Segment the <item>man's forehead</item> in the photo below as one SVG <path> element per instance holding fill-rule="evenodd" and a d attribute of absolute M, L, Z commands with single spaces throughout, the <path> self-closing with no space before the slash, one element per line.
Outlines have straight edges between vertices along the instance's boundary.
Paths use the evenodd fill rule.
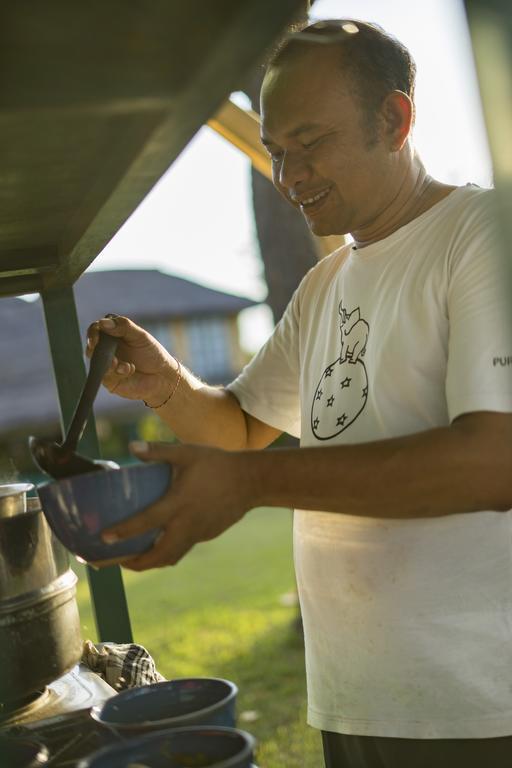
<path fill-rule="evenodd" d="M 274 132 L 291 138 L 307 130 L 322 127 L 339 118 L 338 111 L 346 109 L 351 88 L 339 66 L 333 62 L 333 53 L 324 50 L 316 55 L 310 54 L 300 58 L 296 57 L 282 65 L 271 67 L 265 76 L 261 93 L 262 134 L 271 136 Z"/>
<path fill-rule="evenodd" d="M 310 101 L 312 97 L 321 98 L 323 94 L 327 96 L 334 92 L 341 93 L 351 89 L 351 79 L 349 74 L 344 72 L 344 68 L 340 58 L 339 50 L 332 46 L 318 48 L 312 44 L 310 51 L 309 45 L 304 53 L 294 55 L 283 62 L 269 67 L 263 80 L 261 98 L 263 109 L 275 99 L 280 100 L 285 99 L 293 103 L 296 100 L 303 100 L 306 96 Z"/>
<path fill-rule="evenodd" d="M 293 54 L 281 61 L 271 64 L 265 75 L 263 84 L 265 88 L 292 84 L 296 81 L 301 81 L 310 74 L 312 78 L 317 70 L 332 70 L 340 61 L 339 50 L 334 46 L 317 46 L 312 44 L 304 47 L 302 51 Z"/>
<path fill-rule="evenodd" d="M 284 138 L 289 139 L 300 137 L 301 135 L 317 131 L 325 127 L 324 123 L 319 121 L 310 121 L 312 120 L 298 123 L 292 128 L 284 132 Z M 263 123 L 261 137 L 264 144 L 271 142 L 271 137 L 266 135 L 265 127 L 265 123 Z"/>

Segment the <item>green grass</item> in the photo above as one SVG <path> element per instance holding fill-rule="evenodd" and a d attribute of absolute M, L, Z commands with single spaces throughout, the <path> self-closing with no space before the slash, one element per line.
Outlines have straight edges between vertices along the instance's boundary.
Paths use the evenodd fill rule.
<path fill-rule="evenodd" d="M 291 548 L 291 514 L 287 510 L 259 509 L 253 511 L 241 522 L 214 541 L 199 545 L 176 567 L 136 574 L 125 571 L 124 576 L 135 641 L 145 646 L 154 658 L 158 669 L 167 678 L 196 675 L 222 677 L 232 680 L 239 686 L 238 706 L 239 726 L 251 732 L 258 740 L 257 762 L 261 768 L 317 768 L 322 765 L 319 733 L 306 725 L 306 698 L 302 639 L 295 628 L 297 609 L 288 599 L 295 592 Z M 78 595 L 84 638 L 96 639 L 85 579 L 80 578 Z"/>

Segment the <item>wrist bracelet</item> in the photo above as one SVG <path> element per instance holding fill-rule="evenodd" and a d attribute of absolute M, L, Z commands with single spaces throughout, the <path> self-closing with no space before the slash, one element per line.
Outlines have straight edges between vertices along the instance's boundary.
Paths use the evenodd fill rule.
<path fill-rule="evenodd" d="M 182 377 L 182 370 L 180 361 L 176 358 L 175 358 L 178 368 L 178 376 L 175 384 L 171 392 L 167 398 L 160 405 L 156 406 L 152 406 L 144 400 L 143 402 L 145 406 L 153 410 L 159 409 L 169 402 L 176 392 L 177 389 Z"/>

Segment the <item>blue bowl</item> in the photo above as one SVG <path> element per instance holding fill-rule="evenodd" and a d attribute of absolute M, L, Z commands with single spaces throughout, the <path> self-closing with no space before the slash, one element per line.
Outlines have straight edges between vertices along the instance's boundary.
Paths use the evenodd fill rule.
<path fill-rule="evenodd" d="M 171 467 L 166 463 L 154 463 L 140 463 L 113 470 L 97 471 L 66 478 L 40 486 L 37 490 L 45 517 L 57 537 L 68 550 L 88 561 L 102 560 L 139 554 L 150 548 L 159 532 L 154 529 L 142 535 L 111 544 L 102 541 L 101 534 L 103 530 L 136 514 L 161 497 L 171 483 Z"/>
<path fill-rule="evenodd" d="M 243 731 L 227 728 L 188 727 L 180 729 L 163 731 L 142 737 L 129 739 L 120 743 L 102 749 L 80 762 L 78 768 L 124 768 L 131 764 L 139 764 L 153 768 L 245 768 L 251 768 L 254 740 L 251 735 Z"/>
<path fill-rule="evenodd" d="M 235 707 L 238 688 L 233 682 L 216 678 L 182 678 L 148 685 L 123 691 L 91 710 L 91 716 L 105 726 L 123 736 L 165 729 L 199 725 L 235 727 Z"/>

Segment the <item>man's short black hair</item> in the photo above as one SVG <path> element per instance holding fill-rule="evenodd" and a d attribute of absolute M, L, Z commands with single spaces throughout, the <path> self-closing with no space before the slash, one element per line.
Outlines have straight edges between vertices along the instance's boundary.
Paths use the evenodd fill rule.
<path fill-rule="evenodd" d="M 377 25 L 352 19 L 318 21 L 313 24 L 306 23 L 295 25 L 278 45 L 267 64 L 267 70 L 307 51 L 311 51 L 314 45 L 338 45 L 340 54 L 340 66 L 343 72 L 348 74 L 354 87 L 354 92 L 362 107 L 366 124 L 371 133 L 375 132 L 377 114 L 385 97 L 394 90 L 402 91 L 410 97 L 414 106 L 414 96 L 416 65 L 409 51 L 401 42 Z"/>

